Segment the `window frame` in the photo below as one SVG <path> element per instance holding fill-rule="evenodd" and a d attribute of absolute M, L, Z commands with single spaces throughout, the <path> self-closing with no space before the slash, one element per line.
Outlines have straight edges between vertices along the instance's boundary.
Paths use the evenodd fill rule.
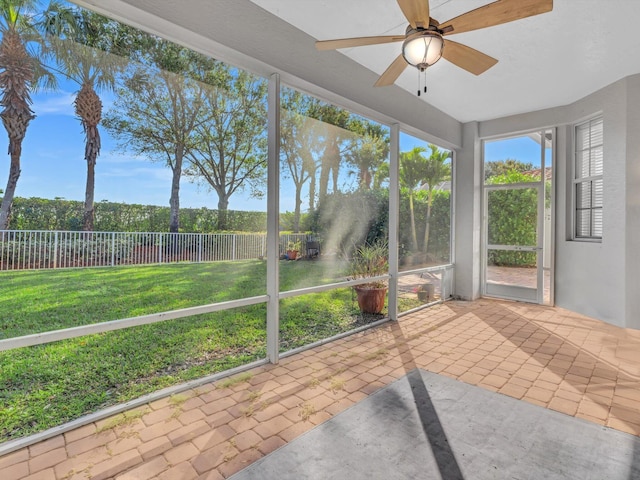
<path fill-rule="evenodd" d="M 571 183 L 570 182 L 572 206 L 571 240 L 585 242 L 602 242 L 604 226 L 604 197 L 598 203 L 593 192 L 594 184 L 599 181 L 604 191 L 604 123 L 603 116 L 600 114 L 574 125 L 573 130 L 573 151 Z M 602 151 L 599 167 L 600 173 L 595 175 L 582 176 L 578 167 L 578 154 L 586 152 L 591 159 L 591 153 L 598 149 Z M 585 208 L 578 205 L 578 186 L 590 184 L 591 190 L 591 198 L 589 207 Z M 590 212 L 588 223 L 589 235 L 581 235 L 578 231 L 578 219 L 580 214 L 585 211 Z M 578 133 L 580 129 L 586 129 L 589 142 L 588 148 L 579 148 L 577 143 L 579 137 Z M 595 231 L 594 211 L 601 211 L 600 232 Z M 600 134 L 602 141 L 596 144 L 592 144 L 594 133 L 594 126 L 601 129 Z"/>

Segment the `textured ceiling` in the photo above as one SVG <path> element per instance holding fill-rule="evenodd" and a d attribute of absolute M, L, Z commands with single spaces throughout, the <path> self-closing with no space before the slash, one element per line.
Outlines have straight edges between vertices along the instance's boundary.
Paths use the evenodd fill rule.
<path fill-rule="evenodd" d="M 466 44 L 498 59 L 499 63 L 488 71 L 477 77 L 442 60 L 428 70 L 426 76 L 429 91 L 415 101 L 424 101 L 462 122 L 489 119 L 568 104 L 628 75 L 640 73 L 640 36 L 636 32 L 640 16 L 640 0 L 556 0 L 552 12 L 481 30 L 450 36 L 452 40 Z M 394 0 L 250 0 L 255 4 L 316 39 L 326 39 L 403 33 L 407 23 Z M 342 54 L 379 75 L 399 53 L 401 43 L 339 50 Z M 431 0 L 431 16 L 441 22 L 490 2 L 486 0 Z M 408 67 L 395 84 L 415 94 L 418 87 L 418 71 Z M 317 56 L 331 53 L 310 51 L 308 56 L 311 61 Z M 347 70 L 343 78 L 350 78 Z M 295 61 L 304 62 L 303 56 Z"/>

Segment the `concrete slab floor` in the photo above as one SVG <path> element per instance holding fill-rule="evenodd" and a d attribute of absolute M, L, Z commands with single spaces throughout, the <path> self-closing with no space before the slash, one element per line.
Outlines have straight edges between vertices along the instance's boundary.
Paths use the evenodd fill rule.
<path fill-rule="evenodd" d="M 266 480 L 333 479 L 366 480 L 375 479 L 400 480 L 424 478 L 439 480 L 464 480 L 523 479 L 627 480 L 640 478 L 640 438 L 474 386 L 415 368 L 408 374 L 231 477 L 232 480 Z"/>

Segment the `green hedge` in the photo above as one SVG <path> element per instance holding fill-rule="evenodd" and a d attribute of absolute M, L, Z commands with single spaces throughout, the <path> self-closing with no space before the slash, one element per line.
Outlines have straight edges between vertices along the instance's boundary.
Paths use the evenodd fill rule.
<path fill-rule="evenodd" d="M 18 197 L 14 199 L 10 229 L 15 230 L 65 230 L 78 231 L 82 229 L 83 202 L 59 199 L 25 198 Z M 111 231 L 168 232 L 170 207 L 119 203 L 103 201 L 95 204 L 95 231 Z M 217 224 L 218 211 L 204 208 L 195 209 L 183 207 L 180 211 L 180 231 L 190 233 L 209 233 L 214 231 Z M 266 213 L 229 210 L 228 215 L 230 231 L 256 232 L 266 231 Z"/>

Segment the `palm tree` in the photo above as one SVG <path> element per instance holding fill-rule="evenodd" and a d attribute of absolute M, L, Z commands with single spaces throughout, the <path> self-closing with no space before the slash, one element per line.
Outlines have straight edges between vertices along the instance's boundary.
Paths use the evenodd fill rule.
<path fill-rule="evenodd" d="M 22 14 L 26 10 L 32 8 L 35 2 L 30 0 L 0 0 L 0 33 L 2 37 L 0 44 L 0 87 L 2 94 L 0 101 L 2 122 L 9 138 L 8 151 L 10 158 L 10 169 L 6 187 L 0 208 L 0 229 L 8 229 L 17 182 L 21 171 L 20 164 L 23 143 L 29 123 L 36 117 L 30 107 L 32 101 L 29 93 L 34 89 L 40 69 L 39 63 L 34 53 L 27 50 L 27 44 L 34 39 L 28 17 Z"/>
<path fill-rule="evenodd" d="M 415 218 L 415 213 L 414 200 L 416 190 L 424 178 L 425 167 L 427 160 L 423 155 L 427 150 L 422 147 L 414 147 L 411 151 L 400 153 L 399 174 L 400 185 L 408 191 L 411 229 L 412 252 L 418 252 L 418 245 Z"/>
<path fill-rule="evenodd" d="M 451 170 L 450 164 L 446 163 L 451 156 L 451 151 L 441 150 L 434 144 L 428 144 L 432 154 L 427 158 L 423 175 L 423 186 L 426 186 L 428 194 L 427 197 L 427 207 L 425 231 L 423 244 L 425 254 L 428 248 L 431 212 L 434 198 L 434 192 L 438 184 L 450 178 Z"/>
<path fill-rule="evenodd" d="M 370 190 L 375 173 L 385 161 L 387 157 L 389 148 L 387 138 L 377 134 L 367 133 L 361 136 L 357 136 L 353 141 L 354 145 L 352 149 L 346 156 L 347 161 L 355 167 L 358 178 L 358 188 L 365 190 Z"/>
<path fill-rule="evenodd" d="M 42 25 L 49 38 L 51 49 L 62 73 L 69 79 L 77 83 L 80 87 L 74 102 L 75 112 L 81 123 L 86 136 L 84 157 L 87 163 L 87 175 L 83 219 L 83 231 L 93 231 L 94 213 L 95 166 L 101 147 L 101 141 L 98 126 L 102 118 L 102 102 L 97 92 L 101 90 L 114 90 L 117 74 L 126 65 L 127 60 L 108 53 L 116 48 L 113 43 L 114 22 L 90 11 L 66 6 L 54 1 L 44 14 Z"/>

